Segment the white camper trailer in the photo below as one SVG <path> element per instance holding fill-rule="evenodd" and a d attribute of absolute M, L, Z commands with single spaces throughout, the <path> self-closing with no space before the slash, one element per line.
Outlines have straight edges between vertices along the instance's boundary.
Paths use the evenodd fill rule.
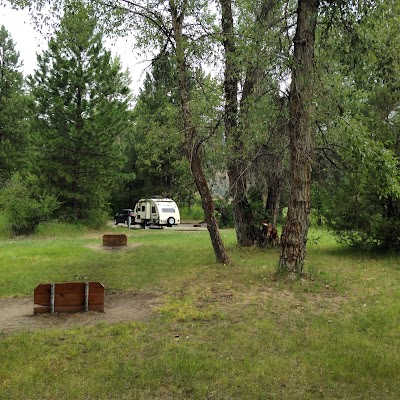
<path fill-rule="evenodd" d="M 177 205 L 173 200 L 166 198 L 151 198 L 149 199 L 140 199 L 136 204 L 134 209 L 135 215 L 134 223 L 144 226 L 154 225 L 159 226 L 171 226 L 180 224 L 180 213 Z"/>

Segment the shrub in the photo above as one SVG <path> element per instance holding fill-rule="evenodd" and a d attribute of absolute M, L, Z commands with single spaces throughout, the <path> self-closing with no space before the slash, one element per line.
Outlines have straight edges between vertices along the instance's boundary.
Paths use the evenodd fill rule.
<path fill-rule="evenodd" d="M 84 220 L 82 220 L 82 223 L 86 226 L 93 229 L 99 229 L 104 227 L 109 219 L 109 213 L 105 210 L 101 208 L 97 207 L 93 207 L 93 208 L 87 211 Z"/>
<path fill-rule="evenodd" d="M 15 235 L 31 234 L 40 222 L 48 220 L 59 206 L 59 203 L 55 197 L 46 193 L 40 189 L 37 177 L 33 175 L 28 175 L 23 178 L 19 173 L 15 173 L 7 183 L 0 193 L 0 206 L 8 222 L 11 232 Z"/>
<path fill-rule="evenodd" d="M 234 218 L 233 207 L 232 203 L 225 199 L 226 198 L 216 199 L 215 201 L 216 219 L 217 217 L 218 224 L 220 228 L 233 228 L 234 226 Z"/>
<path fill-rule="evenodd" d="M 324 206 L 322 209 L 322 214 L 326 219 L 326 224 L 338 237 L 340 241 L 350 245 L 375 246 L 390 248 L 400 248 L 400 199 L 395 196 L 382 196 L 375 192 L 372 184 L 363 186 L 343 176 L 340 187 L 335 188 L 335 192 L 328 192 L 324 199 Z"/>
<path fill-rule="evenodd" d="M 205 218 L 203 209 L 201 205 L 196 203 L 197 204 L 194 204 L 189 207 L 188 206 L 180 207 L 180 210 L 181 220 L 194 221 L 204 221 Z"/>

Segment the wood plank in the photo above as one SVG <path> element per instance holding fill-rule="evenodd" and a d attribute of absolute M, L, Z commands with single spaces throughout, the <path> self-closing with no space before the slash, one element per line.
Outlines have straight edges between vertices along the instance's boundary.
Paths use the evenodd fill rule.
<path fill-rule="evenodd" d="M 84 296 L 80 296 L 79 294 L 71 294 L 63 295 L 59 294 L 55 296 L 55 305 L 65 305 L 69 303 L 72 304 L 84 304 Z M 100 293 L 89 293 L 89 304 L 100 304 L 104 303 L 104 295 Z M 34 300 L 34 304 L 45 306 L 50 305 L 50 296 L 41 295 L 39 296 L 35 296 Z"/>
<path fill-rule="evenodd" d="M 61 293 L 55 293 L 55 306 L 66 305 L 79 305 L 85 303 L 85 297 L 84 293 L 69 293 L 65 294 Z M 104 303 L 104 296 L 100 293 L 93 293 L 89 292 L 88 300 L 89 304 L 100 304 Z M 35 298 L 35 304 L 45 305 L 49 305 L 49 299 L 43 296 Z"/>
<path fill-rule="evenodd" d="M 104 304 L 105 296 L 105 291 L 104 287 L 101 283 L 97 282 L 89 282 L 89 305 L 92 304 Z"/>
<path fill-rule="evenodd" d="M 78 312 L 84 310 L 85 306 L 85 282 L 72 282 L 70 283 L 59 283 L 55 284 L 55 294 L 54 298 L 55 304 L 55 312 Z M 89 311 L 100 311 L 104 312 L 104 301 L 105 293 L 104 286 L 98 282 L 88 282 L 89 287 L 88 306 Z M 34 313 L 50 312 L 50 300 L 51 284 L 41 284 L 36 287 L 34 291 L 34 304 L 43 306 L 34 308 Z"/>
<path fill-rule="evenodd" d="M 34 304 L 37 304 L 45 306 L 50 305 L 50 294 L 41 294 L 39 295 L 35 294 L 34 297 Z"/>
<path fill-rule="evenodd" d="M 85 301 L 84 293 L 78 292 L 74 293 L 56 293 L 55 296 L 55 306 L 72 305 L 70 306 L 77 305 L 83 305 Z"/>
<path fill-rule="evenodd" d="M 50 295 L 51 285 L 52 284 L 40 284 L 34 289 L 34 293 L 35 295 L 46 294 Z"/>
<path fill-rule="evenodd" d="M 103 236 L 103 246 L 120 246 L 127 245 L 127 235 L 123 234 L 106 234 L 104 235 Z"/>
<path fill-rule="evenodd" d="M 95 293 L 103 293 L 104 295 L 104 287 L 101 283 L 97 282 L 89 282 L 89 286 L 90 292 Z"/>
<path fill-rule="evenodd" d="M 56 283 L 55 286 L 55 294 L 69 294 L 80 293 L 80 292 L 84 293 L 85 282 L 72 282 L 70 283 Z"/>
<path fill-rule="evenodd" d="M 55 283 L 55 295 L 62 295 L 80 293 L 80 292 L 84 293 L 85 289 L 85 282 L 75 282 L 71 283 Z M 50 296 L 50 292 L 51 284 L 40 284 L 34 291 L 34 299 L 40 299 L 41 302 L 45 300 L 46 297 Z M 104 287 L 101 283 L 97 282 L 89 282 L 89 293 L 96 294 L 104 294 Z"/>
<path fill-rule="evenodd" d="M 89 291 L 89 305 L 94 304 L 104 304 L 104 297 L 105 299 L 104 293 L 90 293 Z"/>
<path fill-rule="evenodd" d="M 55 301 L 55 304 L 59 303 L 63 303 L 69 299 L 73 304 L 80 304 L 80 302 L 84 297 L 84 283 L 78 282 L 76 283 L 61 283 L 55 284 L 55 293 L 54 297 Z M 35 291 L 34 300 L 34 304 L 49 305 L 50 303 L 50 291 L 44 293 L 40 293 L 44 290 Z M 65 296 L 67 300 L 63 300 Z M 81 300 L 78 300 L 80 296 Z M 40 294 L 36 293 L 39 292 Z"/>

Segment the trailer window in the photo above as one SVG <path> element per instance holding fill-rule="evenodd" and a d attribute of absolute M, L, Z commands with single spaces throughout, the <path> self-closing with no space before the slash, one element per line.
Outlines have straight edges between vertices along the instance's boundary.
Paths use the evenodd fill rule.
<path fill-rule="evenodd" d="M 162 208 L 162 211 L 166 213 L 174 213 L 175 211 L 175 209 L 173 208 Z"/>
<path fill-rule="evenodd" d="M 143 204 L 142 209 L 143 213 L 145 210 L 145 206 Z"/>
<path fill-rule="evenodd" d="M 155 206 L 152 206 L 151 211 L 151 213 L 155 214 L 156 213 L 156 209 Z"/>

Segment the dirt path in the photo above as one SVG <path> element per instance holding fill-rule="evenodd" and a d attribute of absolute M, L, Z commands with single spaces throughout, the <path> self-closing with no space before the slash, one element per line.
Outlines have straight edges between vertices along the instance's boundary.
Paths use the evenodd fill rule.
<path fill-rule="evenodd" d="M 0 333 L 9 334 L 17 331 L 41 329 L 56 328 L 68 328 L 78 326 L 92 326 L 100 322 L 112 323 L 121 322 L 128 322 L 132 321 L 145 322 L 149 320 L 153 314 L 155 305 L 159 302 L 161 296 L 151 293 L 116 292 L 105 295 L 105 313 L 94 312 L 70 314 L 33 314 L 33 297 L 0 299 Z"/>

